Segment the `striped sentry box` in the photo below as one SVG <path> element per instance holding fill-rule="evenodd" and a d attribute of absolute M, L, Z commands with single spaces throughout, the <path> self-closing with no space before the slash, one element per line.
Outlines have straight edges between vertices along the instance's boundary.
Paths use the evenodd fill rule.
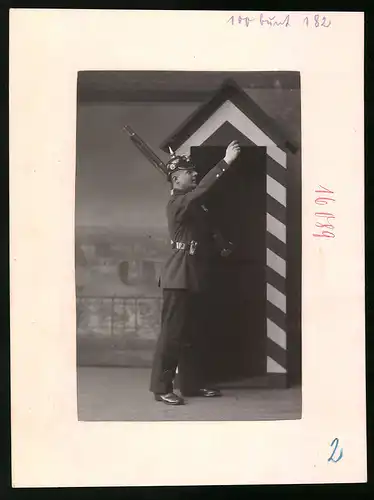
<path fill-rule="evenodd" d="M 231 82 L 227 82 L 208 103 L 202 106 L 182 125 L 178 131 L 162 145 L 162 150 L 169 146 L 178 154 L 190 154 L 191 148 L 202 145 L 223 126 L 228 123 L 248 139 L 249 143 L 266 148 L 267 156 L 266 188 L 267 192 L 266 213 L 266 289 L 267 304 L 266 311 L 267 359 L 266 366 L 267 374 L 287 374 L 287 297 L 286 290 L 287 268 L 287 221 L 286 217 L 287 205 L 287 154 L 296 152 L 297 148 L 287 140 L 277 124 L 243 91 Z"/>

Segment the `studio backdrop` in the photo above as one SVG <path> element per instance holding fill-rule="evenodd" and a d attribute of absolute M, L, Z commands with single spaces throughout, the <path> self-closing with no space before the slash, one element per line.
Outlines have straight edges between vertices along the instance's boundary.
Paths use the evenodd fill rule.
<path fill-rule="evenodd" d="M 163 160 L 167 161 L 170 147 L 179 154 L 191 154 L 200 178 L 223 157 L 227 146 L 234 139 L 241 145 L 241 154 L 235 165 L 217 185 L 207 201 L 210 216 L 218 225 L 224 237 L 233 243 L 231 255 L 214 259 L 208 298 L 200 309 L 208 372 L 216 383 L 252 383 L 279 387 L 301 382 L 301 186 L 300 141 L 291 136 L 287 127 L 270 115 L 251 96 L 250 87 L 277 82 L 266 94 L 271 96 L 272 109 L 281 110 L 283 105 L 279 82 L 290 80 L 289 75 L 248 73 L 243 74 L 207 73 L 207 81 L 215 77 L 215 84 L 192 107 L 189 101 L 200 91 L 196 88 L 177 92 L 184 82 L 172 73 L 163 72 L 164 82 L 174 77 L 174 96 L 164 91 L 164 113 L 170 112 L 173 100 L 185 98 L 186 111 L 179 114 L 185 118 L 169 120 L 168 125 L 154 123 L 151 134 L 145 107 L 141 108 L 142 122 L 135 112 L 139 97 L 137 89 L 127 90 L 128 106 L 126 112 L 116 111 L 115 122 L 119 130 L 126 124 L 130 125 L 148 141 Z M 82 268 L 89 277 L 99 272 L 103 283 L 111 273 L 116 276 L 103 294 L 88 285 L 77 291 L 77 305 L 80 316 L 78 327 L 78 363 L 127 366 L 150 365 L 155 340 L 159 332 L 159 320 L 162 298 L 157 282 L 169 245 L 165 219 L 155 231 L 133 227 L 124 228 L 101 225 L 101 236 L 77 223 L 77 250 Z M 125 163 L 121 176 L 129 184 L 132 178 L 136 187 L 136 176 L 143 175 L 144 193 L 131 201 L 123 215 L 124 221 L 138 211 L 143 215 L 148 191 L 151 198 L 158 188 L 157 203 L 164 211 L 169 195 L 169 188 L 162 178 L 131 144 L 129 150 L 138 163 L 136 167 L 125 156 L 121 159 Z M 187 73 L 183 80 L 197 83 L 204 81 L 201 73 Z M 89 165 L 80 170 L 78 162 L 77 175 L 78 192 L 84 175 L 89 176 Z M 153 92 L 157 110 L 161 117 L 162 93 Z M 98 93 L 85 98 L 97 109 Z M 154 72 L 135 72 L 149 74 L 148 86 L 158 79 Z M 82 147 L 78 152 L 78 160 L 84 163 L 87 152 Z M 149 119 L 152 123 L 152 92 L 149 92 Z M 100 254 L 107 272 L 98 271 Z M 294 86 L 299 87 L 298 74 L 291 73 Z M 293 105 L 299 111 L 300 92 L 297 87 L 298 96 Z M 106 104 L 103 92 L 101 106 L 116 106 L 113 102 Z M 113 170 L 108 162 L 105 167 L 109 176 Z M 83 109 L 89 102 L 84 103 L 85 94 L 81 92 Z M 118 110 L 123 110 L 124 103 L 118 103 Z M 81 203 L 77 191 L 77 206 Z M 139 352 L 148 353 L 142 359 Z M 132 191 L 129 185 L 123 190 Z"/>

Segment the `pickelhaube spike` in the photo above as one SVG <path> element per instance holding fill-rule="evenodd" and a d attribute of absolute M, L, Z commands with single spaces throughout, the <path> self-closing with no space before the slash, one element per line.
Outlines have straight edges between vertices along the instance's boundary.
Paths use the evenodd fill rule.
<path fill-rule="evenodd" d="M 170 158 L 167 164 L 166 163 L 168 181 L 171 179 L 171 175 L 177 171 L 182 170 L 194 170 L 195 167 L 191 160 L 190 156 L 185 154 L 178 154 L 174 152 L 172 148 L 169 145 L 168 148 L 170 154 Z"/>

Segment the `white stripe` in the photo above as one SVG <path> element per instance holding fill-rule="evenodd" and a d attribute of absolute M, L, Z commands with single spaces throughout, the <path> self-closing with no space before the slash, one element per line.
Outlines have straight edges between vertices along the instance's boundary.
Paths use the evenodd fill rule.
<path fill-rule="evenodd" d="M 276 254 L 271 250 L 267 248 L 267 265 L 280 275 L 285 278 L 286 276 L 286 261 L 281 257 Z"/>
<path fill-rule="evenodd" d="M 267 212 L 267 231 L 268 231 L 284 243 L 286 243 L 286 226 L 281 222 L 276 219 L 271 215 Z"/>
<path fill-rule="evenodd" d="M 281 204 L 286 207 L 286 195 L 287 191 L 285 187 L 268 175 L 267 176 L 267 193 L 271 196 Z"/>
<path fill-rule="evenodd" d="M 268 155 L 279 164 L 286 169 L 287 157 L 286 153 L 279 148 L 254 122 L 231 102 L 227 100 L 206 121 L 185 143 L 179 147 L 176 154 L 190 154 L 190 148 L 193 146 L 199 146 L 207 140 L 217 130 L 227 121 L 233 125 L 238 130 L 242 133 L 258 146 L 266 146 Z"/>
<path fill-rule="evenodd" d="M 267 319 L 267 336 L 275 343 L 284 349 L 287 349 L 287 339 L 286 332 L 269 319 Z"/>
<path fill-rule="evenodd" d="M 277 307 L 285 313 L 286 313 L 286 296 L 271 285 L 267 282 L 267 300 Z"/>
<path fill-rule="evenodd" d="M 286 369 L 284 368 L 278 363 L 274 360 L 268 356 L 267 359 L 267 373 L 286 373 Z"/>

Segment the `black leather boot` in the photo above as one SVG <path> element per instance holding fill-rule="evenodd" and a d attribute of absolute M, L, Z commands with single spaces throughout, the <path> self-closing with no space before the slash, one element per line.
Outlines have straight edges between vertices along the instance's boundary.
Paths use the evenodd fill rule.
<path fill-rule="evenodd" d="M 184 403 L 184 399 L 172 392 L 165 394 L 155 394 L 155 400 L 158 401 L 162 402 L 169 405 L 183 405 Z"/>
<path fill-rule="evenodd" d="M 221 391 L 217 389 L 203 388 L 190 392 L 183 392 L 183 396 L 190 397 L 221 397 L 222 395 Z"/>

